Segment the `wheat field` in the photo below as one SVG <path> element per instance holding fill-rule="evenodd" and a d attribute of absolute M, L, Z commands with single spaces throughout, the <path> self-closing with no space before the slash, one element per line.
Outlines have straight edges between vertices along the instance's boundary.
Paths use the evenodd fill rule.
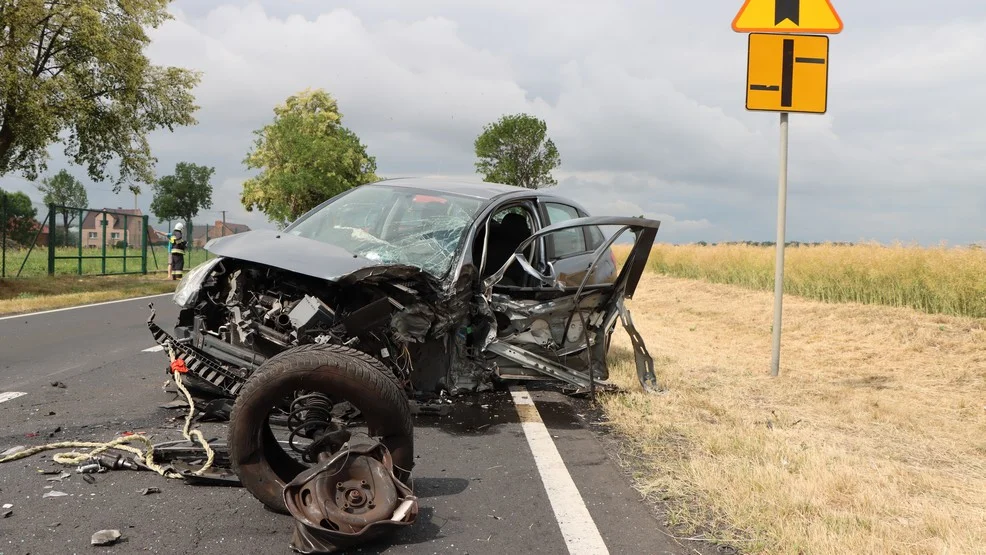
<path fill-rule="evenodd" d="M 861 244 L 856 245 L 829 245 L 790 247 L 786 248 L 785 293 L 828 302 L 849 302 L 913 308 L 928 313 L 986 318 L 986 250 L 973 247 L 944 247 L 927 248 L 899 245 Z M 715 283 L 731 284 L 759 290 L 773 290 L 774 284 L 775 250 L 771 247 L 736 245 L 701 246 L 695 245 L 679 246 L 660 244 L 653 248 L 648 268 L 664 275 L 705 280 Z"/>
<path fill-rule="evenodd" d="M 666 392 L 658 396 L 638 392 L 628 338 L 616 333 L 610 360 L 613 379 L 627 391 L 602 398 L 609 426 L 623 439 L 621 457 L 642 494 L 667 505 L 667 519 L 683 537 L 721 540 L 747 553 L 790 554 L 900 554 L 986 553 L 986 319 L 926 314 L 918 310 L 844 302 L 835 304 L 791 296 L 785 302 L 785 331 L 779 379 L 769 377 L 772 293 L 734 286 L 662 276 L 648 271 L 629 306 L 656 362 L 658 377 Z M 871 257 L 833 249 L 792 252 L 792 273 L 824 292 L 844 266 L 876 268 L 871 275 L 891 279 L 895 260 L 906 258 L 907 251 L 867 251 Z M 764 257 L 754 249 L 662 249 L 655 266 L 697 261 L 705 271 L 732 267 L 753 282 Z M 964 298 L 949 291 L 975 287 L 934 267 L 959 256 L 945 251 L 929 253 L 925 263 L 901 260 L 900 268 L 918 268 L 925 278 L 939 271 L 951 288 L 937 284 L 944 299 Z M 859 287 L 870 301 L 880 298 L 868 278 L 843 287 Z M 823 253 L 837 253 L 853 261 L 852 265 L 824 261 Z M 814 279 L 806 273 L 813 263 L 827 277 Z M 924 308 L 949 304 L 929 297 Z M 963 258 L 964 272 L 973 265 Z"/>

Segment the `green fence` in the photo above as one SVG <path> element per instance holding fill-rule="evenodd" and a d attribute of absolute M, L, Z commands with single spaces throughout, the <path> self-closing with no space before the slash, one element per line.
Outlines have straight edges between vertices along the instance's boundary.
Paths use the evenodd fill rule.
<path fill-rule="evenodd" d="M 168 271 L 170 224 L 167 231 L 158 231 L 151 226 L 148 217 L 135 210 L 79 208 L 48 204 L 44 219 L 25 221 L 14 216 L 4 197 L 0 203 L 0 234 L 0 278 L 63 275 L 95 275 L 164 274 Z M 194 224 L 190 223 L 186 231 L 187 247 L 185 257 L 185 271 L 212 257 L 203 247 L 211 238 L 234 233 L 224 225 L 204 226 L 204 233 L 194 234 Z"/>

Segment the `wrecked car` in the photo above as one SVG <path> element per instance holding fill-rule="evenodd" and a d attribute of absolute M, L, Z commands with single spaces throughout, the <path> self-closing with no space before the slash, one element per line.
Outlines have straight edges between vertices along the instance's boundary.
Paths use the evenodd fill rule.
<path fill-rule="evenodd" d="M 411 401 L 443 401 L 517 380 L 552 380 L 581 392 L 608 386 L 607 350 L 618 319 L 630 333 L 641 387 L 657 389 L 652 362 L 623 302 L 636 289 L 660 224 L 643 218 L 589 216 L 579 204 L 547 192 L 488 183 L 432 179 L 396 179 L 360 186 L 330 199 L 280 231 L 259 230 L 212 240 L 206 247 L 216 257 L 189 271 L 173 297 L 182 310 L 172 333 L 148 321 L 155 340 L 184 361 L 193 383 L 218 395 L 235 399 L 227 437 L 231 463 L 242 484 L 270 509 L 296 516 L 295 549 L 311 552 L 355 542 L 413 521 L 417 508 L 410 477 L 414 463 Z M 632 241 L 617 258 L 612 245 L 628 239 Z"/>

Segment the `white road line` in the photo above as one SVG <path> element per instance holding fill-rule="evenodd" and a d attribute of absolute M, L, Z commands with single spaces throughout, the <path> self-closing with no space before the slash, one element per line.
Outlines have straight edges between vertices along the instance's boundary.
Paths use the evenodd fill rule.
<path fill-rule="evenodd" d="M 27 394 L 24 392 L 0 392 L 0 404 L 20 397 Z"/>
<path fill-rule="evenodd" d="M 148 353 L 160 352 L 164 350 L 164 347 L 161 345 L 157 345 L 146 349 L 143 349 L 142 352 L 150 352 Z"/>
<path fill-rule="evenodd" d="M 522 386 L 509 388 L 526 437 L 561 532 L 571 555 L 608 555 L 608 550 L 561 456 L 540 416 L 528 391 Z"/>
<path fill-rule="evenodd" d="M 11 316 L 0 317 L 0 321 L 11 319 L 23 318 L 59 312 L 83 308 L 87 308 L 119 303 L 149 299 L 168 295 L 169 296 L 174 293 L 165 293 L 163 294 L 151 295 L 147 296 L 109 301 L 50 310 L 23 314 Z"/>

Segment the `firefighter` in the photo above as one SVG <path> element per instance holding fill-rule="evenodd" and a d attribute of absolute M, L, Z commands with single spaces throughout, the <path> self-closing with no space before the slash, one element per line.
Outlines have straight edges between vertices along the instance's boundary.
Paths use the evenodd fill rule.
<path fill-rule="evenodd" d="M 185 250 L 187 246 L 187 241 L 183 238 L 184 222 L 178 222 L 170 239 L 170 256 L 171 276 L 172 280 L 180 280 L 183 276 Z"/>

